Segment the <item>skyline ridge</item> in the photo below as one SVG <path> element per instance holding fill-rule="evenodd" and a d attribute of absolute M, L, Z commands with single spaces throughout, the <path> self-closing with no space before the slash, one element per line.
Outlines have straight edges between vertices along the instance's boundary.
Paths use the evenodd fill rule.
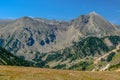
<path fill-rule="evenodd" d="M 112 24 L 119 25 L 120 25 L 120 24 L 113 23 L 109 20 L 107 19 L 103 16 L 95 11 L 91 11 L 91 12 L 85 14 L 81 14 L 78 16 L 69 20 L 62 20 L 56 19 L 52 19 L 41 17 L 28 16 L 16 17 L 18 18 L 11 19 L 13 18 L 5 19 L 0 19 L 2 21 L 4 21 L 9 20 L 7 21 L 11 20 L 15 20 L 23 18 L 27 18 L 25 17 L 30 18 L 37 19 L 50 20 L 60 21 L 61 22 L 62 21 L 69 22 L 77 18 L 78 18 L 83 15 L 97 15 L 102 17 Z"/>

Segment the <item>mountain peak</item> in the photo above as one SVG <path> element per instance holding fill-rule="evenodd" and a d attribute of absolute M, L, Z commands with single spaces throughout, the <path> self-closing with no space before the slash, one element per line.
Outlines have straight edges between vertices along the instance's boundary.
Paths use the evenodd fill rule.
<path fill-rule="evenodd" d="M 99 15 L 94 11 L 93 11 L 88 14 L 92 15 Z"/>
<path fill-rule="evenodd" d="M 27 22 L 31 22 L 32 23 L 34 19 L 32 17 L 26 16 L 24 16 L 16 20 L 18 21 L 22 22 L 20 21 Z"/>
<path fill-rule="evenodd" d="M 31 17 L 27 16 L 23 16 L 22 19 L 33 19 Z"/>
<path fill-rule="evenodd" d="M 101 16 L 99 14 L 94 11 L 91 12 L 87 15 L 94 16 Z"/>

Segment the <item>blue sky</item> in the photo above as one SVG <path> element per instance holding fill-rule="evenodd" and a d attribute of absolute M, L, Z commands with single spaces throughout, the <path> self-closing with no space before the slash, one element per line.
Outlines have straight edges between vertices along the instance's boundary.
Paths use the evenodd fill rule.
<path fill-rule="evenodd" d="M 116 24 L 120 24 L 120 0 L 0 0 L 0 19 L 13 19 L 18 18 L 24 16 L 29 16 L 45 18 L 49 19 L 66 20 L 68 21 L 77 17 L 81 15 L 82 14 L 86 14 L 92 11 L 94 11 L 101 15 L 111 22 Z"/>

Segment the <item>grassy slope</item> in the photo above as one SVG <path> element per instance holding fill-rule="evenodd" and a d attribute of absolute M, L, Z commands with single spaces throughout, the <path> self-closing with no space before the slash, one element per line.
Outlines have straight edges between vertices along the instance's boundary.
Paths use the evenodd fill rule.
<path fill-rule="evenodd" d="M 88 72 L 76 71 L 64 70 L 60 70 L 46 69 L 36 68 L 18 67 L 4 66 L 0 66 L 0 80 L 120 80 L 120 73 L 119 71 L 113 72 Z"/>
<path fill-rule="evenodd" d="M 109 69 L 110 70 L 118 70 L 116 69 L 120 70 L 119 67 L 120 69 L 120 52 L 116 52 L 115 56 L 113 58 L 110 63 L 111 65 Z"/>
<path fill-rule="evenodd" d="M 119 52 L 117 53 L 116 53 L 111 62 L 111 66 L 112 65 L 120 63 L 120 52 Z"/>

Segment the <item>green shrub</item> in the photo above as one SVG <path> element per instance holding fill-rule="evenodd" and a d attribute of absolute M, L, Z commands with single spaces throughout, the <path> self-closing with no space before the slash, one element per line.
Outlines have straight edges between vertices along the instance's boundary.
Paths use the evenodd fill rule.
<path fill-rule="evenodd" d="M 110 53 L 107 57 L 106 61 L 109 62 L 111 61 L 115 54 L 115 52 L 111 52 L 113 53 Z"/>

